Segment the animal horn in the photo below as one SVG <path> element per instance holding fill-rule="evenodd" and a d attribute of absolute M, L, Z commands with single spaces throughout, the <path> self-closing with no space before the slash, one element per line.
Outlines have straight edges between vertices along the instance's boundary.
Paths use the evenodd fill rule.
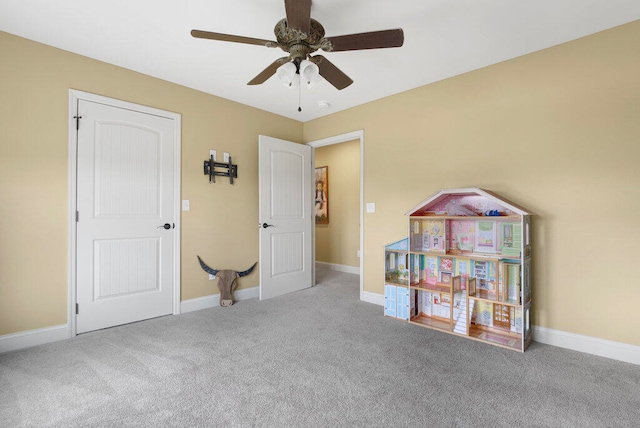
<path fill-rule="evenodd" d="M 251 273 L 257 264 L 257 261 L 253 266 L 249 268 L 249 269 L 242 272 L 237 272 L 239 277 L 242 277 L 247 275 Z"/>
<path fill-rule="evenodd" d="M 204 262 L 198 255 L 197 257 L 200 264 L 200 265 L 204 271 L 210 274 L 215 276 L 219 271 L 220 270 L 213 269 L 211 268 L 207 265 Z"/>

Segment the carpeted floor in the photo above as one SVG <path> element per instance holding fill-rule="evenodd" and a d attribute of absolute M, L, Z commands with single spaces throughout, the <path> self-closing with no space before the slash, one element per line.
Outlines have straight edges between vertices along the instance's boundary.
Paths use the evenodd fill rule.
<path fill-rule="evenodd" d="M 523 354 L 384 318 L 381 307 L 358 301 L 358 276 L 320 269 L 317 287 L 266 301 L 244 300 L 227 309 L 219 307 L 175 316 L 164 317 L 90 333 L 68 340 L 0 355 L 0 427 L 167 427 L 236 427 L 332 427 L 501 426 L 636 427 L 640 422 L 640 370 L 638 366 L 535 343 Z"/>

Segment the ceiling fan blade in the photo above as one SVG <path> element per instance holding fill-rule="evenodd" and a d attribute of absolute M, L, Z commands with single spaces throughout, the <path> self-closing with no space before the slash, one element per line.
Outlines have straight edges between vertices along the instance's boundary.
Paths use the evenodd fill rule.
<path fill-rule="evenodd" d="M 222 41 L 233 42 L 247 44 L 259 45 L 269 47 L 276 47 L 278 46 L 277 42 L 268 40 L 226 34 L 204 31 L 194 29 L 191 31 L 191 35 L 196 38 L 208 39 Z"/>
<path fill-rule="evenodd" d="M 273 75 L 274 75 L 279 67 L 290 60 L 290 57 L 283 57 L 276 60 L 255 77 L 251 81 L 246 84 L 249 85 L 256 85 L 264 83 L 268 79 Z"/>
<path fill-rule="evenodd" d="M 402 46 L 404 41 L 403 29 L 386 30 L 378 31 L 324 38 L 331 43 L 332 47 L 329 51 L 335 52 L 340 51 L 372 49 L 398 47 Z"/>
<path fill-rule="evenodd" d="M 310 33 L 310 18 L 311 0 L 285 0 L 285 4 L 287 23 L 288 27 L 291 28 L 296 29 L 307 35 Z"/>
<path fill-rule="evenodd" d="M 337 89 L 341 90 L 347 87 L 353 83 L 353 80 L 350 78 L 322 55 L 317 55 L 311 58 L 311 60 L 318 65 L 320 75 Z"/>

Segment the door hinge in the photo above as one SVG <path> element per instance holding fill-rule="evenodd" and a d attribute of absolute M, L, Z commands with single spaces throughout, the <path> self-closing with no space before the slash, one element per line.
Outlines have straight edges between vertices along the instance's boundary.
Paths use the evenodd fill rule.
<path fill-rule="evenodd" d="M 80 120 L 82 117 L 82 116 L 77 115 L 72 117 L 75 119 L 76 119 L 76 130 L 79 130 L 79 126 Z"/>
<path fill-rule="evenodd" d="M 75 310 L 77 316 L 79 313 L 79 303 L 76 303 L 76 307 Z"/>
<path fill-rule="evenodd" d="M 76 222 L 79 222 L 79 211 L 76 211 Z"/>

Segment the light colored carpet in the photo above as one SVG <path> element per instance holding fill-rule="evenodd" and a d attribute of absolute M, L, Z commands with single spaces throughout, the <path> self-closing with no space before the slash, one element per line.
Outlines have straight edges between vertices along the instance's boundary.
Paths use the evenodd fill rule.
<path fill-rule="evenodd" d="M 640 420 L 640 370 L 638 366 L 535 343 L 522 354 L 385 318 L 381 307 L 358 301 L 358 276 L 320 269 L 317 287 L 266 301 L 242 301 L 229 308 L 217 308 L 165 317 L 81 335 L 69 340 L 0 355 L 0 426 L 5 427 L 165 427 L 235 426 L 242 427 L 317 427 L 510 426 L 637 427 Z"/>

